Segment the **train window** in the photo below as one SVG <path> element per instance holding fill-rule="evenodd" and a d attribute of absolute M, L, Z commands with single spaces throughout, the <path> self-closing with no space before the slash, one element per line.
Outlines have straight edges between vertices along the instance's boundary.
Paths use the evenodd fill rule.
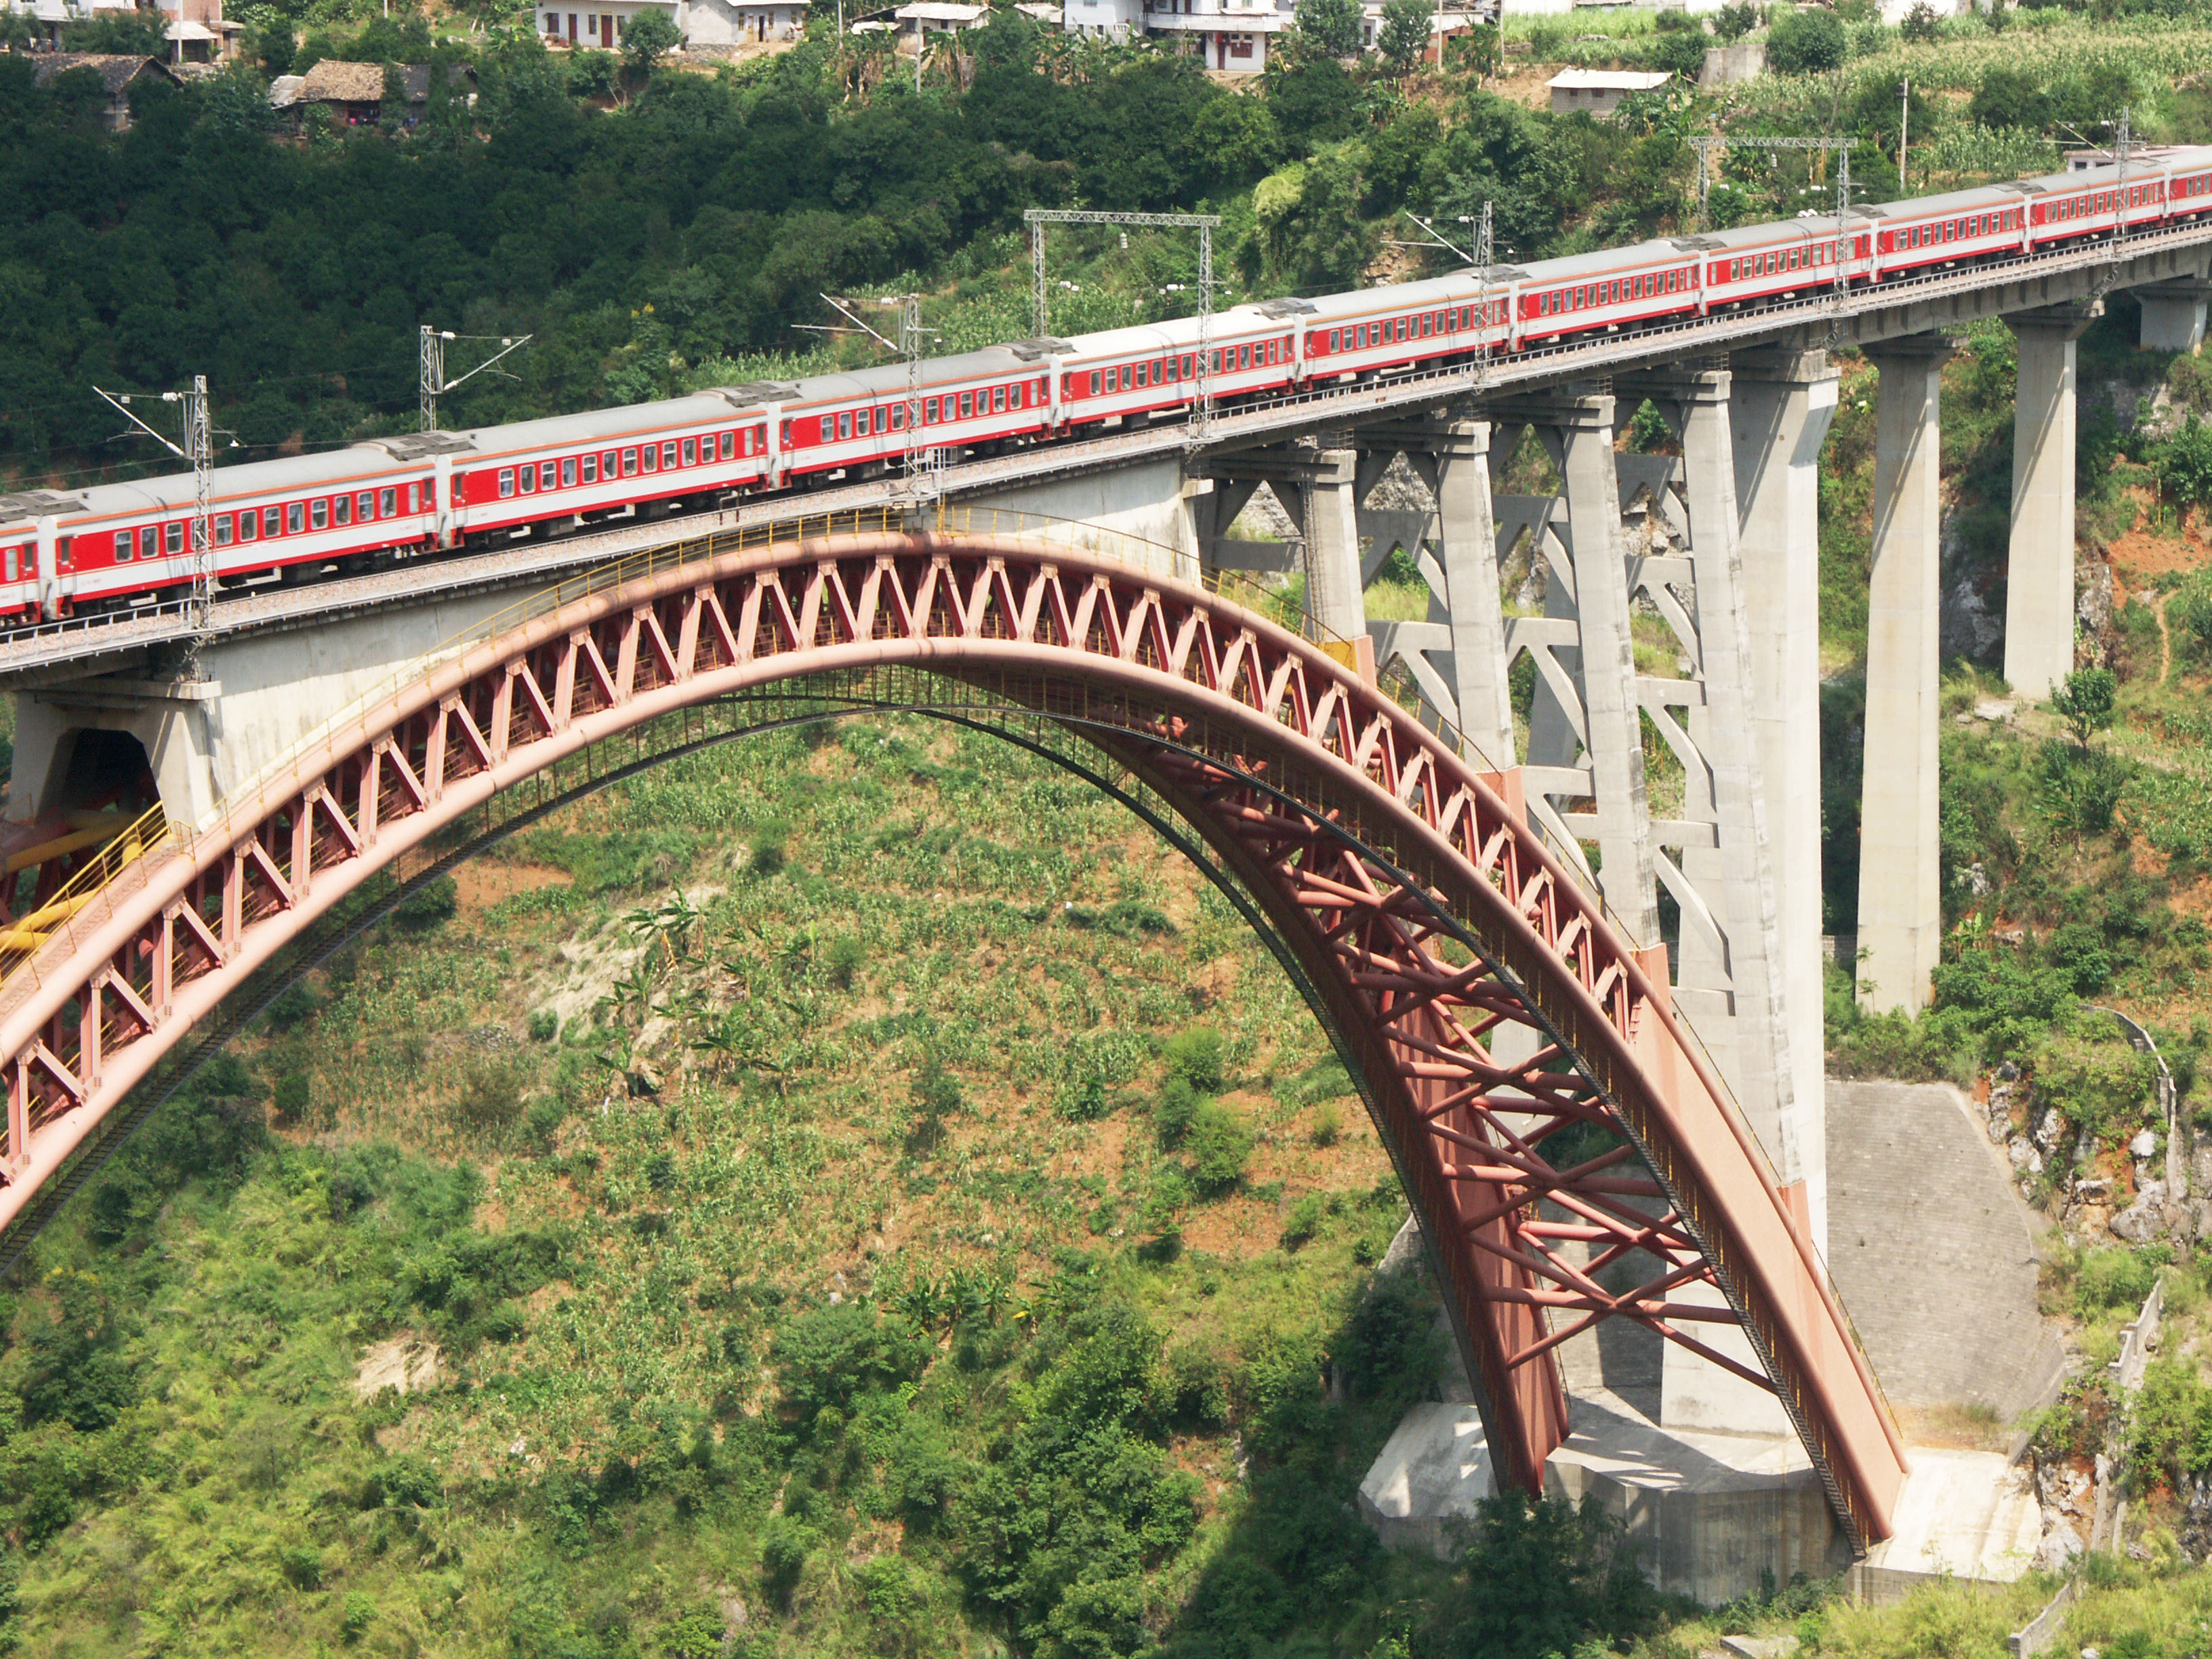
<path fill-rule="evenodd" d="M 61 538 L 58 548 L 58 562 L 59 569 L 66 573 L 74 569 L 73 549 L 73 538 Z"/>
<path fill-rule="evenodd" d="M 649 444 L 642 447 L 641 452 L 642 469 L 645 473 L 651 474 L 658 471 L 659 459 L 659 450 L 657 446 Z M 788 441 L 788 422 L 787 424 L 787 441 Z"/>
<path fill-rule="evenodd" d="M 890 424 L 892 431 L 896 432 L 903 430 L 905 427 L 906 405 L 902 404 L 892 405 L 890 413 Z"/>
<path fill-rule="evenodd" d="M 257 513 L 251 509 L 241 512 L 238 516 L 238 539 L 242 543 L 250 543 L 256 539 L 258 523 Z"/>
<path fill-rule="evenodd" d="M 939 421 L 939 399 L 935 398 L 930 398 L 926 400 L 924 406 L 924 419 L 926 423 L 934 424 Z"/>
<path fill-rule="evenodd" d="M 514 496 L 516 492 L 514 469 L 499 469 L 497 475 L 497 495 L 503 500 Z"/>
<path fill-rule="evenodd" d="M 1139 387 L 1147 386 L 1151 381 L 1151 363 L 1146 362 L 1138 364 L 1134 368 L 1135 385 Z"/>
<path fill-rule="evenodd" d="M 358 521 L 364 523 L 373 520 L 375 516 L 376 498 L 374 491 L 363 491 L 357 495 L 356 515 Z"/>
<path fill-rule="evenodd" d="M 385 488 L 378 493 L 380 517 L 387 518 L 394 516 L 397 511 L 397 490 L 392 488 Z"/>
<path fill-rule="evenodd" d="M 309 502 L 309 519 L 312 528 L 318 531 L 326 528 L 328 524 L 328 501 L 319 498 Z"/>
<path fill-rule="evenodd" d="M 521 495 L 533 494 L 537 487 L 537 467 L 533 465 L 525 465 L 519 469 L 519 485 Z"/>
<path fill-rule="evenodd" d="M 562 459 L 558 464 L 559 471 L 558 475 L 560 486 L 565 488 L 574 487 L 578 483 L 579 473 L 577 459 L 573 457 Z"/>
<path fill-rule="evenodd" d="M 1181 378 L 1187 380 L 1194 377 L 1194 356 L 1187 353 L 1180 358 L 1180 373 Z"/>
<path fill-rule="evenodd" d="M 719 459 L 726 459 L 732 458 L 735 453 L 735 433 L 731 430 L 725 430 L 719 434 L 717 441 Z"/>
<path fill-rule="evenodd" d="M 229 514 L 216 514 L 212 522 L 213 540 L 216 545 L 225 546 L 231 544 L 233 535 L 233 518 Z"/>
<path fill-rule="evenodd" d="M 674 441 L 665 441 L 659 446 L 661 467 L 663 471 L 673 470 L 678 465 L 678 443 Z"/>
<path fill-rule="evenodd" d="M 11 545 L 4 550 L 4 579 L 11 583 L 20 579 L 20 549 Z"/>
<path fill-rule="evenodd" d="M 165 550 L 168 554 L 174 555 L 183 551 L 185 537 L 185 526 L 182 522 L 173 522 L 163 526 Z"/>
<path fill-rule="evenodd" d="M 599 475 L 599 457 L 595 454 L 588 454 L 580 458 L 580 482 L 584 483 L 596 483 Z"/>
<path fill-rule="evenodd" d="M 622 450 L 620 465 L 622 477 L 635 477 L 638 471 L 638 452 L 635 447 Z"/>
<path fill-rule="evenodd" d="M 605 452 L 601 457 L 601 478 L 605 481 L 613 481 L 617 476 L 618 458 L 615 452 Z"/>
<path fill-rule="evenodd" d="M 959 419 L 971 418 L 975 413 L 975 398 L 973 392 L 963 392 L 958 396 L 957 411 Z"/>
<path fill-rule="evenodd" d="M 139 527 L 137 535 L 143 556 L 149 559 L 154 558 L 157 552 L 157 528 L 152 525 Z"/>
<path fill-rule="evenodd" d="M 699 459 L 697 441 L 692 438 L 686 438 L 682 441 L 682 463 L 687 466 L 696 465 Z M 841 436 L 847 434 L 841 431 Z"/>
<path fill-rule="evenodd" d="M 113 540 L 113 560 L 118 562 L 126 562 L 131 561 L 132 556 L 132 534 L 129 530 L 116 532 Z"/>
<path fill-rule="evenodd" d="M 339 526 L 348 526 L 351 520 L 351 498 L 348 495 L 340 495 L 334 498 L 332 503 L 334 523 Z"/>
<path fill-rule="evenodd" d="M 1006 408 L 1006 388 L 1002 386 L 993 389 L 992 395 L 992 409 L 994 413 L 1003 413 Z"/>

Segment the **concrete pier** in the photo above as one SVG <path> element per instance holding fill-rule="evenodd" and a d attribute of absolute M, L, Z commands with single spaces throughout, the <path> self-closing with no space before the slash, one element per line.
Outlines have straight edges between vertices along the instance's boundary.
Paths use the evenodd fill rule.
<path fill-rule="evenodd" d="M 2014 314 L 2003 319 L 2016 336 L 2018 365 L 2011 526 L 2003 672 L 2015 695 L 2035 700 L 2046 699 L 2073 669 L 2075 625 L 2075 552 L 2077 340 L 2103 308 L 2101 303 L 2060 307 Z"/>
<path fill-rule="evenodd" d="M 1805 1217 L 1817 1247 L 1826 1250 L 1827 1181 L 1825 1135 L 1820 781 L 1818 520 L 1819 459 L 1837 404 L 1838 377 L 1821 351 L 1738 353 L 1732 360 L 1731 428 L 1751 681 L 1750 721 L 1759 754 L 1784 989 L 1784 1037 L 1788 1050 Z"/>
<path fill-rule="evenodd" d="M 1437 498 L 1452 648 L 1452 672 L 1460 729 L 1494 766 L 1508 769 L 1516 763 L 1513 717 L 1509 688 L 1504 620 L 1499 586 L 1491 464 L 1492 427 L 1485 422 L 1454 422 L 1435 451 L 1433 493 Z"/>
<path fill-rule="evenodd" d="M 1304 527 L 1306 538 L 1307 611 L 1321 626 L 1344 641 L 1359 641 L 1367 636 L 1357 514 L 1358 452 L 1349 449 L 1329 449 L 1318 453 L 1318 465 L 1304 489 Z"/>
<path fill-rule="evenodd" d="M 1858 1000 L 1870 1011 L 1917 1012 L 1929 1001 L 1942 932 L 1938 821 L 1938 734 L 1941 501 L 1939 496 L 1940 373 L 1953 348 L 1942 337 L 1921 334 L 1868 349 L 1880 370 L 1869 630 L 1857 938 L 1861 950 Z"/>
<path fill-rule="evenodd" d="M 2195 353 L 2200 349 L 2205 334 L 2208 301 L 2212 301 L 2212 282 L 2198 276 L 2144 285 L 2133 289 L 2141 305 L 2139 345 L 2142 349 Z"/>

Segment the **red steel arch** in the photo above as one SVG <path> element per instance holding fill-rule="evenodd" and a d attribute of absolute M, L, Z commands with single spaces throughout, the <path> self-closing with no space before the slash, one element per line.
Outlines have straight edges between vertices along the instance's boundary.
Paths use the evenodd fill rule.
<path fill-rule="evenodd" d="M 985 701 L 1054 720 L 1131 767 L 1214 849 L 1286 942 L 1352 1059 L 1440 1268 L 1501 1479 L 1534 1493 L 1568 1428 L 1557 1345 L 1604 1317 L 1634 1320 L 1778 1394 L 1856 1545 L 1884 1538 L 1906 1465 L 1894 1426 L 1815 1253 L 1742 1121 L 1668 1005 L 1663 961 L 1626 944 L 1525 822 L 1516 773 L 1485 774 L 1328 652 L 1227 599 L 1101 555 L 1006 535 L 963 537 L 882 531 L 661 555 L 556 591 L 532 614 L 403 684 L 228 803 L 216 826 L 109 854 L 106 879 L 3 936 L 20 954 L 0 988 L 0 1047 L 7 1093 L 0 1229 L 16 1218 L 133 1086 L 218 1003 L 363 883 L 509 787 L 611 736 L 712 699 L 806 677 L 924 670 Z M 1626 1141 L 1563 1168 L 1545 1155 L 1553 1136 L 1594 1125 Z M 1740 1323 L 1766 1374 L 1713 1351 L 1692 1333 L 1714 1321 Z M 1650 1283 L 1613 1291 L 1599 1277 L 1639 1253 L 1662 1264 Z M 1726 1305 L 1680 1295 L 1690 1285 L 1717 1285 Z"/>

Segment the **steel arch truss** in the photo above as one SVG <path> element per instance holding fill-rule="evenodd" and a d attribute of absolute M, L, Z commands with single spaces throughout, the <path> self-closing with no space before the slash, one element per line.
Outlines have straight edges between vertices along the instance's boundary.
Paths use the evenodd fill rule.
<path fill-rule="evenodd" d="M 1095 554 L 998 539 L 876 533 L 724 553 L 609 585 L 440 663 L 363 717 L 332 730 L 214 824 L 131 863 L 0 986 L 0 1052 L 8 1103 L 0 1221 L 5 1228 L 158 1059 L 233 990 L 368 882 L 506 790 L 681 709 L 803 678 L 873 681 L 915 671 L 963 686 L 977 708 L 1030 710 L 1114 755 L 1188 823 L 1271 921 L 1347 1055 L 1422 1222 L 1482 1394 L 1494 1468 L 1531 1492 L 1568 1428 L 1558 1346 L 1603 1318 L 1631 1319 L 1777 1392 L 1857 1544 L 1882 1538 L 1905 1468 L 1895 1431 L 1822 1269 L 1743 1125 L 1668 1006 L 1664 971 L 1647 969 L 1527 825 L 1516 774 L 1479 775 L 1416 719 L 1320 648 L 1229 601 Z M 1741 1325 L 1765 1376 L 1699 1340 L 1716 1319 Z M 1652 1259 L 1659 1271 L 1631 1290 L 1607 1289 L 1608 1268 Z"/>

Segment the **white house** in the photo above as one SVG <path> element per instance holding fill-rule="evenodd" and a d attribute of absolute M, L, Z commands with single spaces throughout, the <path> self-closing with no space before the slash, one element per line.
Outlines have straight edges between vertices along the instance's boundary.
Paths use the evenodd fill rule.
<path fill-rule="evenodd" d="M 1132 34 L 1144 32 L 1145 20 L 1142 0 L 1064 0 L 1061 25 L 1068 33 L 1126 42 Z"/>
<path fill-rule="evenodd" d="M 1552 113 L 1586 112 L 1596 118 L 1608 118 L 1628 96 L 1656 89 L 1674 78 L 1668 72 L 1567 70 L 1547 82 Z"/>
<path fill-rule="evenodd" d="M 1258 73 L 1266 67 L 1271 40 L 1291 27 L 1295 21 L 1294 7 L 1286 3 L 1279 11 L 1273 0 L 1145 0 L 1141 25 L 1150 33 L 1175 39 L 1200 56 L 1207 68 L 1222 71 Z M 1066 15 L 1076 17 L 1081 0 L 1066 0 Z"/>
<path fill-rule="evenodd" d="M 981 25 L 989 20 L 990 6 L 981 3 L 959 3 L 957 0 L 915 0 L 893 12 L 899 30 L 898 50 L 911 54 L 918 50 L 927 32 L 957 33 Z"/>
<path fill-rule="evenodd" d="M 541 32 L 549 42 L 618 50 L 629 20 L 645 9 L 658 9 L 669 17 L 687 45 L 715 46 L 797 40 L 804 31 L 807 9 L 804 0 L 560 0 L 557 9 L 541 3 L 538 12 Z"/>

